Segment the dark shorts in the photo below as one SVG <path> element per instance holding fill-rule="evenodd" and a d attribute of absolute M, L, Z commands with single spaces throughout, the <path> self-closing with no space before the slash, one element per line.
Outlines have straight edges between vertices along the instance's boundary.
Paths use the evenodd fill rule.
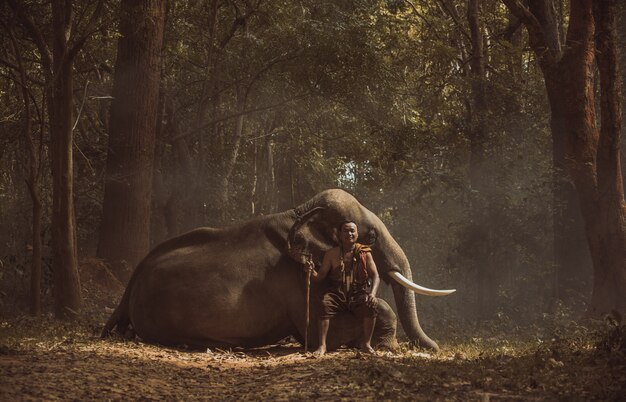
<path fill-rule="evenodd" d="M 377 312 L 375 307 L 371 307 L 366 304 L 366 299 L 368 293 L 364 286 L 353 290 L 346 295 L 341 288 L 330 286 L 324 294 L 321 300 L 320 311 L 320 319 L 330 319 L 342 312 L 349 312 L 358 318 L 373 318 L 377 316 Z"/>

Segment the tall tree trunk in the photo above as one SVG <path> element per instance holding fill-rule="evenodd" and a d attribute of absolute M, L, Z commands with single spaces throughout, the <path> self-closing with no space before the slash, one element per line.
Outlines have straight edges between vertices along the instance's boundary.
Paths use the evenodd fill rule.
<path fill-rule="evenodd" d="M 72 67 L 70 63 L 64 63 L 58 67 L 51 93 L 49 105 L 50 125 L 50 156 L 52 168 L 53 186 L 53 198 L 51 226 L 54 282 L 55 290 L 55 312 L 57 316 L 62 317 L 70 316 L 78 312 L 81 302 L 76 249 L 76 232 L 73 195 L 72 120 Z"/>
<path fill-rule="evenodd" d="M 256 215 L 256 210 L 257 212 L 256 205 L 257 190 L 258 176 L 258 151 L 257 140 L 254 140 L 253 145 L 253 171 L 252 184 L 250 194 L 250 200 L 251 214 L 252 216 Z"/>
<path fill-rule="evenodd" d="M 274 143 L 270 135 L 266 139 L 267 174 L 266 191 L 268 205 L 267 206 L 267 214 L 275 213 L 277 210 L 276 205 L 278 196 L 277 192 L 275 172 L 274 155 Z"/>
<path fill-rule="evenodd" d="M 72 130 L 73 102 L 73 61 L 68 55 L 68 46 L 66 34 L 71 26 L 71 2 L 52 2 L 53 30 L 53 68 L 54 76 L 51 83 L 48 107 L 50 119 L 50 156 L 52 168 L 53 188 L 52 223 L 51 221 L 53 272 L 55 291 L 55 313 L 57 317 L 69 317 L 75 315 L 80 309 L 81 299 L 76 246 L 76 227 L 73 195 L 73 134 Z"/>
<path fill-rule="evenodd" d="M 591 261 L 576 189 L 569 174 L 566 145 L 568 112 L 564 107 L 568 101 L 561 90 L 563 84 L 562 66 L 543 60 L 540 64 L 544 75 L 551 112 L 550 123 L 552 140 L 553 168 L 552 172 L 554 261 L 553 296 L 554 300 L 568 300 L 568 292 L 580 292 L 589 281 Z M 543 27 L 546 46 L 558 61 L 563 55 L 562 44 L 562 24 L 558 7 L 553 0 L 545 1 L 532 0 L 529 7 L 538 18 Z"/>
<path fill-rule="evenodd" d="M 566 106 L 569 101 L 561 88 L 566 85 L 563 81 L 562 68 L 554 68 L 544 69 L 545 82 L 551 111 L 550 123 L 552 140 L 553 162 L 552 180 L 553 212 L 554 270 L 552 291 L 554 300 L 568 300 L 568 292 L 581 292 L 588 283 L 591 267 L 591 261 L 584 228 L 584 223 L 580 210 L 577 191 L 569 173 L 569 163 L 566 150 L 567 138 L 568 111 Z"/>
<path fill-rule="evenodd" d="M 197 225 L 198 219 L 198 210 L 194 201 L 195 188 L 195 182 L 194 180 L 195 172 L 191 155 L 186 138 L 177 138 L 180 134 L 180 128 L 175 111 L 173 100 L 169 99 L 166 102 L 166 108 L 168 116 L 165 128 L 171 138 L 176 138 L 172 144 L 174 155 L 173 171 L 170 172 L 172 179 L 171 192 L 166 207 L 166 219 L 168 231 L 168 237 L 173 237 L 192 229 Z"/>
<path fill-rule="evenodd" d="M 596 127 L 595 107 L 593 83 L 594 45 L 594 22 L 591 0 L 572 0 L 570 7 L 570 22 L 568 30 L 568 49 L 560 62 L 562 79 L 560 89 L 564 96 L 563 106 L 568 118 L 565 123 L 567 138 L 567 157 L 570 162 L 569 170 L 577 189 L 594 269 L 594 286 L 589 311 L 593 314 L 617 309 L 623 311 L 626 307 L 625 254 L 623 208 L 623 190 L 616 186 L 615 179 L 622 176 L 614 161 L 619 163 L 618 148 L 614 138 L 605 138 L 613 132 L 613 127 L 603 127 L 600 134 Z M 609 76 L 604 75 L 602 92 L 606 91 L 605 85 L 616 85 Z M 603 114 L 610 113 L 603 101 Z M 603 123 L 611 122 L 611 118 L 603 118 Z M 601 97 L 605 98 L 609 94 L 603 93 Z"/>
<path fill-rule="evenodd" d="M 78 270 L 76 246 L 76 226 L 73 199 L 73 162 L 72 158 L 73 136 L 72 120 L 73 102 L 73 61 L 89 36 L 93 32 L 102 10 L 102 1 L 98 1 L 82 35 L 77 35 L 75 30 L 77 23 L 73 21 L 74 5 L 71 0 L 60 0 L 51 2 L 52 24 L 50 28 L 52 39 L 52 53 L 44 39 L 44 35 L 34 23 L 29 12 L 24 4 L 15 0 L 8 0 L 9 4 L 18 19 L 39 50 L 42 69 L 45 76 L 45 84 L 50 127 L 50 157 L 53 180 L 53 200 L 51 234 L 52 238 L 52 262 L 55 302 L 55 315 L 60 318 L 70 317 L 78 313 L 81 303 L 80 284 Z"/>
<path fill-rule="evenodd" d="M 196 115 L 195 127 L 204 127 L 208 119 L 212 104 L 215 101 L 212 95 L 214 91 L 215 81 L 214 72 L 217 66 L 215 58 L 217 50 L 216 42 L 216 37 L 217 19 L 219 0 L 210 0 L 209 7 L 209 12 L 207 20 L 207 27 L 206 32 L 208 45 L 207 43 L 205 64 L 206 78 L 202 86 L 201 96 Z"/>
<path fill-rule="evenodd" d="M 152 203 L 150 224 L 151 236 L 151 244 L 157 244 L 162 242 L 168 237 L 165 219 L 165 213 L 167 201 L 169 195 L 164 172 L 163 160 L 165 151 L 165 131 L 163 122 L 165 118 L 165 95 L 162 89 L 159 92 L 159 100 L 157 110 L 157 123 L 155 133 L 155 147 L 153 165 Z"/>
<path fill-rule="evenodd" d="M 551 101 L 552 113 L 559 117 L 564 137 L 565 151 L 569 171 L 575 185 L 585 226 L 585 230 L 594 268 L 594 281 L 589 313 L 593 315 L 614 310 L 626 312 L 626 222 L 623 187 L 619 155 L 619 134 L 621 125 L 619 92 L 619 72 L 616 61 L 614 14 L 614 1 L 571 0 L 570 5 L 570 15 L 565 50 L 560 58 L 546 51 L 544 32 L 534 16 L 514 1 L 505 0 L 507 6 L 523 19 L 528 29 L 532 46 L 542 65 L 549 94 L 559 94 Z M 597 57 L 601 81 L 601 96 L 602 126 L 599 133 L 596 124 L 593 79 L 594 53 Z"/>
<path fill-rule="evenodd" d="M 222 172 L 219 176 L 219 180 L 217 184 L 216 195 L 217 207 L 220 223 L 224 223 L 226 221 L 229 192 L 230 180 L 236 164 L 243 135 L 244 129 L 245 116 L 244 112 L 246 107 L 247 97 L 247 90 L 237 85 L 237 109 L 240 114 L 237 118 L 236 123 L 235 130 L 228 144 L 226 154 L 224 157 Z"/>
<path fill-rule="evenodd" d="M 150 218 L 155 132 L 158 107 L 161 59 L 166 0 L 125 0 L 121 2 L 120 30 L 121 36 L 118 46 L 109 129 L 109 139 L 103 212 L 98 249 L 98 256 L 111 262 L 120 278 L 126 279 L 131 270 L 150 249 Z"/>
<path fill-rule="evenodd" d="M 492 184 L 487 166 L 487 106 L 485 88 L 485 57 L 483 44 L 484 38 L 483 31 L 480 21 L 479 0 L 468 0 L 467 17 L 471 42 L 470 70 L 469 77 L 471 88 L 471 95 L 469 115 L 470 164 L 469 169 L 470 186 L 472 191 L 471 203 L 472 231 L 474 237 L 480 239 L 481 246 L 475 248 L 472 254 L 472 263 L 477 274 L 478 287 L 477 296 L 477 303 L 478 315 L 482 318 L 491 318 L 495 312 L 496 282 L 492 271 L 489 257 L 492 246 L 492 222 L 489 205 Z"/>
<path fill-rule="evenodd" d="M 620 75 L 618 65 L 616 25 L 616 0 L 604 0 L 593 2 L 593 13 L 596 26 L 595 38 L 596 46 L 596 57 L 600 77 L 601 99 L 601 129 L 597 153 L 597 170 L 598 204 L 595 210 L 598 216 L 590 235 L 594 236 L 592 251 L 596 261 L 594 265 L 594 283 L 591 301 L 591 313 L 604 312 L 615 310 L 626 312 L 626 206 L 624 200 L 624 190 L 620 159 L 621 113 L 621 94 Z"/>
<path fill-rule="evenodd" d="M 32 202 L 32 240 L 33 244 L 31 270 L 30 287 L 30 314 L 37 317 L 41 312 L 41 283 L 42 271 L 41 267 L 42 253 L 41 228 L 42 212 L 42 206 L 37 182 L 29 182 L 28 186 Z"/>
<path fill-rule="evenodd" d="M 40 314 L 41 310 L 41 262 L 42 252 L 41 229 L 42 208 L 38 181 L 41 161 L 41 154 L 37 152 L 36 147 L 31 135 L 32 127 L 32 122 L 30 98 L 26 72 L 22 57 L 15 38 L 12 31 L 9 32 L 10 37 L 19 71 L 21 90 L 20 94 L 24 105 L 24 126 L 23 135 L 27 148 L 29 157 L 28 170 L 28 176 L 26 183 L 31 197 L 32 205 L 32 256 L 30 278 L 30 314 L 36 316 Z"/>
<path fill-rule="evenodd" d="M 621 68 L 621 76 L 622 90 L 624 85 L 626 85 L 626 1 L 622 1 L 617 3 L 616 6 L 617 47 L 618 53 L 618 63 Z M 626 124 L 622 124 L 620 145 L 621 153 L 621 160 L 622 172 L 626 171 Z M 622 119 L 626 114 L 626 102 L 622 102 Z M 626 187 L 626 175 L 623 175 L 623 186 Z"/>

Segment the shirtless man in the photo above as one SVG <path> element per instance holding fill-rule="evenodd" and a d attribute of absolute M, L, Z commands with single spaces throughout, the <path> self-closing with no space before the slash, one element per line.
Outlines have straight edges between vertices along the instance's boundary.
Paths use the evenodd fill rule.
<path fill-rule="evenodd" d="M 322 264 L 318 272 L 314 270 L 312 261 L 304 268 L 311 271 L 311 277 L 314 282 L 322 282 L 328 275 L 329 279 L 320 304 L 319 337 L 319 347 L 315 352 L 319 357 L 326 353 L 326 340 L 331 318 L 341 312 L 348 311 L 363 320 L 363 337 L 358 346 L 361 351 L 368 353 L 375 353 L 370 343 L 375 323 L 377 302 L 376 295 L 380 281 L 376 266 L 371 254 L 371 249 L 367 246 L 357 243 L 358 231 L 356 224 L 351 221 L 343 221 L 339 228 L 339 235 L 340 245 L 327 251 L 324 256 Z M 371 288 L 368 293 L 368 280 L 371 281 Z"/>

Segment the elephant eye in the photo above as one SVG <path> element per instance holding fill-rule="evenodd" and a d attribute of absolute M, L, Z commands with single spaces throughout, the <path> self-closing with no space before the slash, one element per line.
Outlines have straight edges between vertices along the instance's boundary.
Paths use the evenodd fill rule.
<path fill-rule="evenodd" d="M 371 230 L 367 231 L 366 240 L 368 244 L 372 244 L 376 242 L 377 238 L 377 234 L 375 230 L 373 229 L 369 229 Z"/>

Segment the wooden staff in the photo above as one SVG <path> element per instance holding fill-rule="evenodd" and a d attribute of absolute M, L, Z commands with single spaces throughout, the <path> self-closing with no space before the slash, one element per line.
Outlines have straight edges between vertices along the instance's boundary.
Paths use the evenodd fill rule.
<path fill-rule="evenodd" d="M 310 316 L 310 291 L 311 273 L 311 269 L 307 270 L 306 283 L 306 314 L 305 337 L 305 341 L 304 350 L 306 354 L 308 350 L 308 331 Z"/>

